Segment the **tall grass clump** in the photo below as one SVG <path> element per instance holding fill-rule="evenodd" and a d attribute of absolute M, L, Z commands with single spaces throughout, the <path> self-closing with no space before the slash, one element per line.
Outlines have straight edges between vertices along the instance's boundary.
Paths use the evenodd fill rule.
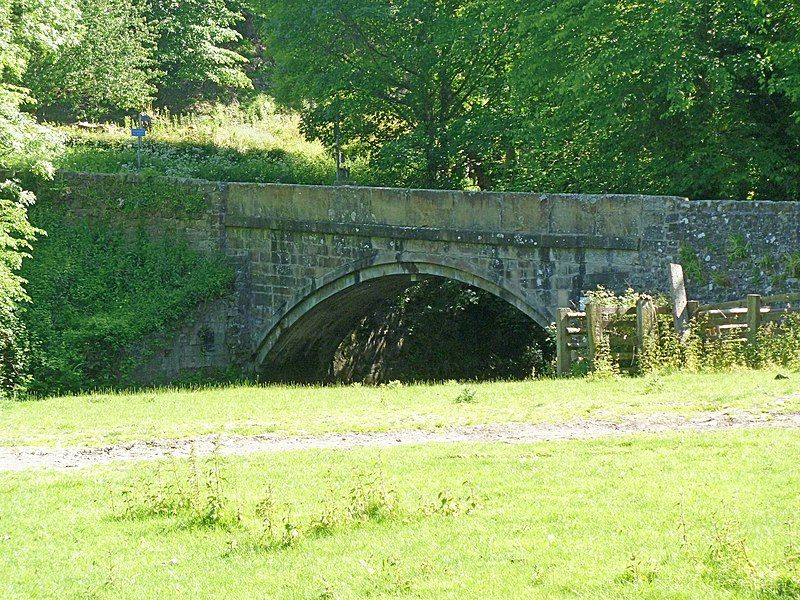
<path fill-rule="evenodd" d="M 221 456 L 220 444 L 216 443 L 210 455 L 201 459 L 193 446 L 188 461 L 175 461 L 157 466 L 153 474 L 143 474 L 112 495 L 112 518 L 122 522 L 161 519 L 175 528 L 220 528 L 238 535 L 239 539 L 229 544 L 228 553 L 245 548 L 255 551 L 273 551 L 295 547 L 307 541 L 364 526 L 388 525 L 394 521 L 440 517 L 451 518 L 469 514 L 479 507 L 478 495 L 467 481 L 462 492 L 440 491 L 435 500 L 402 503 L 397 490 L 380 469 L 365 471 L 339 489 L 328 491 L 318 505 L 310 508 L 292 501 L 285 491 L 269 482 L 265 483 L 260 494 L 254 498 L 239 496 L 225 473 L 226 465 Z"/>

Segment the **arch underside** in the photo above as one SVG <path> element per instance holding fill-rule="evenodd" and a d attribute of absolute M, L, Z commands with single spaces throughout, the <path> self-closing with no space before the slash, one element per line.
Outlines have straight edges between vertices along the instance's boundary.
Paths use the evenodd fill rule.
<path fill-rule="evenodd" d="M 255 367 L 271 380 L 302 382 L 329 380 L 332 357 L 344 339 L 364 317 L 376 310 L 381 304 L 398 297 L 416 281 L 432 277 L 450 279 L 491 293 L 508 302 L 544 328 L 551 322 L 547 313 L 513 292 L 492 281 L 454 267 L 426 262 L 390 262 L 379 264 L 371 264 L 332 278 L 294 303 L 268 332 L 260 344 L 255 356 Z"/>

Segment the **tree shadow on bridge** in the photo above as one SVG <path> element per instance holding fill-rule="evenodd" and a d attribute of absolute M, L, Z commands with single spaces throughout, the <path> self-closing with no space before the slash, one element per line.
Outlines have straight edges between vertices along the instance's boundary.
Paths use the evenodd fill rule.
<path fill-rule="evenodd" d="M 486 291 L 440 277 L 429 277 L 417 282 L 401 277 L 386 277 L 362 283 L 325 301 L 289 330 L 276 354 L 282 359 L 265 367 L 261 376 L 268 381 L 302 383 L 382 383 L 395 380 L 406 382 L 420 381 L 520 379 L 546 374 L 554 354 L 554 346 L 548 332 L 512 305 Z"/>

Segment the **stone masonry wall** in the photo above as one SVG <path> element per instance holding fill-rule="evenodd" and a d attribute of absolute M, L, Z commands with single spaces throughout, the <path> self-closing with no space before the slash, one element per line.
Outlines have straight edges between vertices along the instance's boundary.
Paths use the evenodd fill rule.
<path fill-rule="evenodd" d="M 690 297 L 706 302 L 739 299 L 750 293 L 774 294 L 800 290 L 800 202 L 730 201 L 692 201 L 684 204 L 680 220 L 674 230 L 674 236 L 680 241 L 679 261 L 683 264 L 688 280 L 687 286 Z"/>
<path fill-rule="evenodd" d="M 499 294 L 545 325 L 552 320 L 556 308 L 577 303 L 585 290 L 601 285 L 620 291 L 628 287 L 651 292 L 666 292 L 668 262 L 682 261 L 689 278 L 689 295 L 702 301 L 740 297 L 749 292 L 769 293 L 798 288 L 800 269 L 800 204 L 759 202 L 697 201 L 668 197 L 551 195 L 512 193 L 482 193 L 341 187 L 224 183 L 163 179 L 153 180 L 130 176 L 65 174 L 66 189 L 61 198 L 79 220 L 109 219 L 147 229 L 152 235 L 182 235 L 200 250 L 226 253 L 237 268 L 236 290 L 227 298 L 198 307 L 196 320 L 164 335 L 164 348 L 140 367 L 142 380 L 169 379 L 190 371 L 259 365 L 246 363 L 268 355 L 269 333 L 280 334 L 294 311 L 309 311 L 331 294 L 359 282 L 363 276 L 428 274 L 456 278 Z M 138 206 L 126 206 L 114 193 L 123 185 L 143 190 Z M 336 305 L 342 322 L 360 315 L 346 315 L 348 305 L 356 312 L 373 300 L 362 296 Z M 151 202 L 158 191 L 175 198 L 178 208 Z M 392 288 L 373 287 L 374 294 L 390 293 Z M 323 331 L 328 319 L 321 318 L 317 328 Z"/>

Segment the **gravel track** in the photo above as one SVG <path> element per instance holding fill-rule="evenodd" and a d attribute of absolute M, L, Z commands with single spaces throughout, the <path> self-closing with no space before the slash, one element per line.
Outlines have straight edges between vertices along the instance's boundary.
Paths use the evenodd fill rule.
<path fill-rule="evenodd" d="M 547 441 L 602 438 L 641 433 L 689 432 L 757 428 L 800 429 L 800 414 L 761 413 L 755 414 L 744 411 L 705 412 L 689 418 L 671 414 L 640 415 L 627 417 L 618 422 L 578 420 L 557 424 L 528 424 L 516 423 L 422 430 L 405 430 L 390 432 L 360 432 L 334 433 L 316 436 L 284 436 L 273 434 L 248 436 L 226 435 L 210 435 L 189 439 L 167 439 L 131 442 L 101 447 L 0 447 L 0 471 L 20 471 L 38 469 L 72 470 L 123 461 L 140 461 L 189 456 L 193 448 L 198 456 L 208 456 L 216 448 L 220 455 L 237 456 L 260 453 L 317 449 L 346 449 L 362 447 L 381 447 L 434 443 L 485 442 L 520 444 Z"/>

